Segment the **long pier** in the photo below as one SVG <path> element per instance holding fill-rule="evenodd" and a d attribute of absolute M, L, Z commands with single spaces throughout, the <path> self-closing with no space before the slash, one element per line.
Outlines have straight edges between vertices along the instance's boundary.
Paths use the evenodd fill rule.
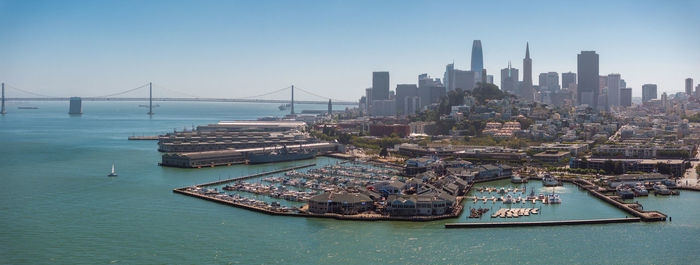
<path fill-rule="evenodd" d="M 635 217 L 633 218 L 625 218 L 603 219 L 581 220 L 550 221 L 522 222 L 502 222 L 480 223 L 449 223 L 445 224 L 445 228 L 477 228 L 500 227 L 510 227 L 533 226 L 550 226 L 573 225 L 603 224 L 616 223 L 623 223 L 640 222 L 641 218 Z"/>
<path fill-rule="evenodd" d="M 644 211 L 633 208 L 622 202 L 615 200 L 604 194 L 594 189 L 596 185 L 586 180 L 574 180 L 564 179 L 563 181 L 571 182 L 577 186 L 586 190 L 595 197 L 604 201 L 630 214 L 639 218 L 643 221 L 648 222 L 661 221 L 665 221 L 667 216 L 659 211 Z"/>
<path fill-rule="evenodd" d="M 249 179 L 263 176 L 273 174 L 289 171 L 308 167 L 314 166 L 317 164 L 313 163 L 310 163 L 312 164 L 307 164 L 293 167 L 289 167 L 277 170 L 264 172 L 259 173 L 240 177 L 232 178 L 221 180 L 195 185 L 196 186 L 200 187 L 204 187 L 226 183 Z"/>

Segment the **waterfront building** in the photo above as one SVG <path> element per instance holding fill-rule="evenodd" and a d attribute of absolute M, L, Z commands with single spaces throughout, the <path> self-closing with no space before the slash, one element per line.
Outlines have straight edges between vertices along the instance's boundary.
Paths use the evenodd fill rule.
<path fill-rule="evenodd" d="M 417 195 L 390 195 L 387 199 L 387 212 L 393 216 L 424 216 L 441 215 L 449 213 L 456 201 L 455 197 L 444 192 L 429 191 L 425 193 Z"/>
<path fill-rule="evenodd" d="M 394 134 L 398 135 L 400 137 L 405 137 L 411 134 L 411 128 L 409 124 L 369 124 L 369 134 L 372 136 L 381 137 L 390 136 Z"/>
<path fill-rule="evenodd" d="M 632 88 L 620 88 L 620 106 L 626 107 L 630 107 L 632 104 Z"/>
<path fill-rule="evenodd" d="M 655 84 L 644 84 L 642 87 L 642 102 L 646 102 L 653 99 L 657 99 L 657 85 Z"/>
<path fill-rule="evenodd" d="M 684 160 L 680 159 L 629 159 L 607 158 L 576 158 L 571 160 L 571 168 L 593 169 L 598 170 L 607 168 L 610 162 L 614 163 L 619 162 L 623 168 L 623 172 L 635 172 L 633 171 L 652 173 L 658 172 L 660 164 L 668 167 L 669 174 L 674 177 L 681 177 L 684 171 Z"/>
<path fill-rule="evenodd" d="M 532 59 L 530 58 L 529 45 L 529 41 L 526 45 L 526 54 L 523 60 L 523 81 L 522 81 L 519 93 L 520 97 L 527 102 L 530 102 L 534 100 L 534 91 L 532 79 Z"/>
<path fill-rule="evenodd" d="M 619 106 L 620 104 L 620 89 L 621 81 L 623 81 L 621 78 L 620 74 L 609 74 L 607 77 L 607 102 L 610 107 L 613 106 Z"/>
<path fill-rule="evenodd" d="M 319 214 L 330 213 L 334 213 L 348 215 L 352 215 L 361 213 L 370 210 L 374 208 L 374 202 L 369 196 L 361 193 L 353 193 L 346 191 L 330 191 L 332 192 L 327 192 L 311 197 L 308 201 L 309 212 Z"/>
<path fill-rule="evenodd" d="M 577 156 L 580 154 L 582 154 L 588 150 L 588 144 L 568 143 L 544 143 L 538 146 L 531 146 L 527 149 L 529 153 L 539 153 L 551 150 L 558 151 L 564 151 L 568 152 L 573 156 Z"/>
<path fill-rule="evenodd" d="M 474 40 L 473 43 L 471 57 L 471 71 L 475 73 L 476 73 L 476 80 L 482 81 L 482 70 L 484 69 L 483 56 L 481 41 L 479 40 Z"/>
<path fill-rule="evenodd" d="M 69 102 L 69 114 L 75 115 L 82 114 L 82 101 L 80 97 L 71 97 Z"/>
<path fill-rule="evenodd" d="M 519 78 L 519 73 L 517 68 L 512 68 L 509 61 L 508 68 L 501 69 L 501 80 L 500 85 L 502 91 L 507 92 L 511 94 L 517 95 L 518 90 Z"/>
<path fill-rule="evenodd" d="M 376 100 L 389 100 L 390 81 L 389 76 L 389 72 L 373 72 L 372 87 L 372 97 L 370 102 L 374 102 Z"/>
<path fill-rule="evenodd" d="M 577 105 L 586 104 L 594 109 L 598 109 L 598 103 L 600 86 L 599 65 L 599 55 L 594 51 L 582 51 L 577 57 L 577 73 L 578 77 L 577 88 Z"/>
<path fill-rule="evenodd" d="M 685 90 L 687 95 L 689 96 L 693 96 L 692 94 L 693 84 L 693 80 L 692 78 L 689 78 L 685 79 Z"/>

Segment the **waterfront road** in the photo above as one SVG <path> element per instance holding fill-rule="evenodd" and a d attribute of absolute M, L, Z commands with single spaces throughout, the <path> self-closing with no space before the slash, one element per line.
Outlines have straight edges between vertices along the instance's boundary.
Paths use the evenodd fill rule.
<path fill-rule="evenodd" d="M 700 188 L 700 185 L 696 168 L 700 165 L 700 161 L 691 161 L 691 167 L 687 170 L 682 178 L 678 180 L 678 184 L 682 186 L 686 186 Z M 699 151 L 695 158 L 700 159 L 700 153 Z"/>

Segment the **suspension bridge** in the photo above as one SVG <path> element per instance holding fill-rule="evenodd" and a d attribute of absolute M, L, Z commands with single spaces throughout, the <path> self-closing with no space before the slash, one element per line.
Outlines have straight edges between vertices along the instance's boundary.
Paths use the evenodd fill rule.
<path fill-rule="evenodd" d="M 81 101 L 125 101 L 148 102 L 149 111 L 148 115 L 153 115 L 153 102 L 214 102 L 267 103 L 290 104 L 291 108 L 291 113 L 294 114 L 294 104 L 328 104 L 331 100 L 333 104 L 342 105 L 356 105 L 357 101 L 340 100 L 320 95 L 307 89 L 297 87 L 293 85 L 259 94 L 249 96 L 234 98 L 226 98 L 200 97 L 187 92 L 182 92 L 149 82 L 140 86 L 104 95 L 80 97 Z M 2 83 L 2 108 L 0 111 L 1 115 L 6 113 L 5 101 L 69 101 L 72 97 L 60 96 L 52 96 L 17 87 L 13 85 Z M 294 100 L 295 91 L 299 91 L 308 97 L 310 96 L 314 99 Z M 162 96 L 153 97 L 153 91 L 155 91 Z M 291 95 L 287 98 L 283 98 L 285 95 Z M 9 96 L 6 98 L 6 89 Z M 148 94 L 145 94 L 145 90 L 148 90 Z"/>

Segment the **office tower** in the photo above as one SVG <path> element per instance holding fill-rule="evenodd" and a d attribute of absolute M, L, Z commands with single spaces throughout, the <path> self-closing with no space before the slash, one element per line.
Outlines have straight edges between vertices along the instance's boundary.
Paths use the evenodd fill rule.
<path fill-rule="evenodd" d="M 517 91 L 519 80 L 519 70 L 516 68 L 512 68 L 509 61 L 508 68 L 501 69 L 501 80 L 500 85 L 502 91 L 507 92 L 511 94 L 517 95 L 518 89 Z"/>
<path fill-rule="evenodd" d="M 620 106 L 625 107 L 630 107 L 632 104 L 632 89 L 630 88 L 620 88 Z"/>
<path fill-rule="evenodd" d="M 642 101 L 645 102 L 657 98 L 657 85 L 655 84 L 644 84 L 642 87 Z"/>
<path fill-rule="evenodd" d="M 479 40 L 474 40 L 473 43 L 472 51 L 471 56 L 471 71 L 476 73 L 477 75 L 477 80 L 481 81 L 482 79 L 482 69 L 484 69 L 483 60 L 483 55 L 481 41 Z"/>
<path fill-rule="evenodd" d="M 582 51 L 577 57 L 577 101 L 577 105 L 586 104 L 594 109 L 598 109 L 599 88 L 600 84 L 599 67 L 599 55 L 593 51 Z"/>
<path fill-rule="evenodd" d="M 554 72 L 549 72 L 547 73 L 541 73 L 539 76 L 539 85 L 540 91 L 549 91 L 551 92 L 556 91 L 560 89 L 559 84 L 559 80 L 558 73 Z"/>
<path fill-rule="evenodd" d="M 610 107 L 615 106 L 619 106 L 620 104 L 620 90 L 621 78 L 620 74 L 609 74 L 607 77 L 607 94 L 608 104 Z"/>
<path fill-rule="evenodd" d="M 423 106 L 438 102 L 440 97 L 445 94 L 445 89 L 441 82 L 439 78 L 432 78 L 426 74 L 420 74 L 418 82 L 418 95 L 421 99 L 420 104 L 421 109 Z M 441 90 L 442 94 L 438 91 Z"/>
<path fill-rule="evenodd" d="M 534 101 L 534 93 L 532 79 L 532 61 L 530 57 L 529 48 L 529 41 L 526 45 L 526 55 L 523 61 L 523 80 L 521 84 L 520 91 L 520 97 L 526 101 Z"/>
<path fill-rule="evenodd" d="M 619 85 L 620 89 L 625 88 L 627 88 L 626 81 L 624 79 L 620 79 L 620 83 Z"/>
<path fill-rule="evenodd" d="M 411 114 L 415 113 L 415 109 L 407 108 L 412 106 L 406 106 L 407 98 L 419 98 L 419 88 L 414 84 L 398 84 L 396 88 L 396 105 L 397 113 L 402 114 Z"/>
<path fill-rule="evenodd" d="M 699 98 L 700 98 L 700 84 L 698 84 L 695 89 L 696 97 Z"/>
<path fill-rule="evenodd" d="M 492 84 L 494 84 L 494 76 L 492 75 L 487 75 L 487 83 Z"/>
<path fill-rule="evenodd" d="M 474 88 L 477 81 L 477 75 L 476 73 L 472 71 L 454 70 L 454 89 L 460 88 L 464 91 L 470 91 Z"/>
<path fill-rule="evenodd" d="M 389 72 L 373 72 L 372 89 L 372 101 L 379 100 L 385 100 L 389 99 Z"/>
<path fill-rule="evenodd" d="M 444 85 L 447 90 L 450 91 L 455 89 L 454 84 L 454 63 L 450 63 L 452 64 L 447 64 L 445 72 L 443 78 Z"/>
<path fill-rule="evenodd" d="M 692 96 L 693 80 L 692 78 L 689 78 L 685 79 L 685 89 L 686 93 L 688 96 Z"/>
<path fill-rule="evenodd" d="M 606 90 L 608 83 L 608 77 L 606 76 L 600 76 L 599 79 L 599 92 L 602 93 L 605 88 Z"/>
<path fill-rule="evenodd" d="M 561 88 L 564 89 L 573 89 L 569 86 L 571 86 L 571 84 L 576 84 L 576 73 L 568 72 L 566 73 L 562 73 L 561 76 Z"/>

